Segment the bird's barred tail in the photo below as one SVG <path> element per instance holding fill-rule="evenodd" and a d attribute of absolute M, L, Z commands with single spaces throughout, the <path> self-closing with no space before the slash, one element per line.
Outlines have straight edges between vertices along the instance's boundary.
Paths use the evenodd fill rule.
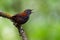
<path fill-rule="evenodd" d="M 10 19 L 12 16 L 6 13 L 0 12 L 0 16 L 6 18 Z"/>
<path fill-rule="evenodd" d="M 25 32 L 22 27 L 21 25 L 20 29 L 20 33 L 22 37 L 23 40 L 27 40 L 27 38 Z"/>
<path fill-rule="evenodd" d="M 20 24 L 19 26 L 16 22 L 14 25 L 16 26 L 19 32 L 21 37 L 22 37 L 22 40 L 27 40 L 27 38 L 24 30 Z"/>

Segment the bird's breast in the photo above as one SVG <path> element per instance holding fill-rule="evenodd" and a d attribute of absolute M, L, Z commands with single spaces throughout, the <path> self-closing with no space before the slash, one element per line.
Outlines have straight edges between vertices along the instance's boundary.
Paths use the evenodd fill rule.
<path fill-rule="evenodd" d="M 21 24 L 23 24 L 27 22 L 29 18 L 28 16 L 20 18 L 22 19 L 21 22 Z"/>

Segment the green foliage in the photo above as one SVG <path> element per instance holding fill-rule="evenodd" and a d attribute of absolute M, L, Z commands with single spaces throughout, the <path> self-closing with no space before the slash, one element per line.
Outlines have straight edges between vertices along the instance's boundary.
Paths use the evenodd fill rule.
<path fill-rule="evenodd" d="M 60 0 L 0 0 L 0 10 L 4 12 L 8 12 L 12 14 L 12 13 L 15 14 L 18 12 L 19 12 L 26 9 L 33 9 L 33 12 L 30 17 L 29 21 L 25 24 L 23 26 L 24 29 L 28 38 L 28 40 L 60 40 Z M 10 20 L 4 18 L 0 18 L 0 40 L 18 40 L 22 39 L 19 37 L 18 30 L 16 28 Z"/>

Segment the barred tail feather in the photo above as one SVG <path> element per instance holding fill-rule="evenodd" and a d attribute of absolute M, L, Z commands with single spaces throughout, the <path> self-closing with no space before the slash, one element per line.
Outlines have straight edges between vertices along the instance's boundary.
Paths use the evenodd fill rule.
<path fill-rule="evenodd" d="M 27 40 L 27 38 L 24 30 L 21 25 L 19 32 L 20 30 L 21 37 L 22 35 L 22 40 Z"/>
<path fill-rule="evenodd" d="M 19 32 L 21 37 L 22 37 L 22 40 L 27 40 L 27 38 L 24 30 L 21 25 L 15 24 L 14 24 L 18 29 Z"/>

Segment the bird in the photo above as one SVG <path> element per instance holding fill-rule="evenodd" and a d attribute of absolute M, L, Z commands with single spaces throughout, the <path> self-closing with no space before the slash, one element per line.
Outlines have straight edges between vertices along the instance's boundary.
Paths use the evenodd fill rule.
<path fill-rule="evenodd" d="M 21 13 L 19 13 L 11 17 L 11 21 L 13 21 L 15 26 L 17 27 L 20 34 L 23 33 L 24 29 L 23 31 L 23 28 L 20 26 L 26 23 L 29 19 L 30 15 L 32 12 L 32 10 L 30 9 L 28 9 L 26 10 Z M 22 29 L 22 33 L 21 31 Z"/>
<path fill-rule="evenodd" d="M 27 22 L 29 18 L 31 13 L 32 13 L 32 10 L 30 9 L 26 9 L 28 10 L 23 11 L 25 12 L 19 13 L 11 17 L 11 20 L 16 23 L 20 25 L 21 25 Z"/>
<path fill-rule="evenodd" d="M 3 13 L 5 12 L 0 12 L 0 16 L 2 16 L 2 17 L 10 19 L 13 23 L 18 29 L 19 31 L 21 29 L 21 25 L 25 24 L 29 19 L 31 12 L 32 14 L 32 9 L 27 9 L 23 11 L 23 12 L 16 14 L 12 16 L 9 14 Z"/>
<path fill-rule="evenodd" d="M 27 22 L 29 18 L 31 13 L 32 13 L 32 10 L 30 9 L 26 9 L 26 10 L 20 13 L 16 14 L 12 16 L 9 14 L 5 14 L 7 13 L 0 12 L 0 16 L 5 17 L 3 18 L 8 18 L 9 19 L 13 22 L 21 25 Z"/>

